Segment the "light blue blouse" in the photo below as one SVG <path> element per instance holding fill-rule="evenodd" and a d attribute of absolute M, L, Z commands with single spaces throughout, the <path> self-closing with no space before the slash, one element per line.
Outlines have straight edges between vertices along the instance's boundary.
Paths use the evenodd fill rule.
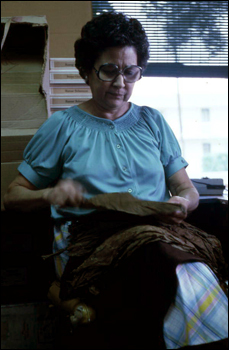
<path fill-rule="evenodd" d="M 128 192 L 140 199 L 158 201 L 167 201 L 170 197 L 166 182 L 169 177 L 188 164 L 181 155 L 181 149 L 173 132 L 159 111 L 145 106 L 138 106 L 131 103 L 130 108 L 123 116 L 113 121 L 96 117 L 83 111 L 77 105 L 63 111 L 55 112 L 40 128 L 28 144 L 24 152 L 24 161 L 17 167 L 20 173 L 39 189 L 44 189 L 59 179 L 65 179 L 69 178 L 81 182 L 87 189 L 87 199 L 99 193 L 122 192 Z M 89 212 L 75 208 L 58 208 L 51 206 L 52 218 L 69 218 Z"/>

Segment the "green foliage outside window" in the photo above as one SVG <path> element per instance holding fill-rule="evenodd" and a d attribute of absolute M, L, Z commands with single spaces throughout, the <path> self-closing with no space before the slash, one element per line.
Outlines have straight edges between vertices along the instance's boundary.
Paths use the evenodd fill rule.
<path fill-rule="evenodd" d="M 222 154 L 210 155 L 204 156 L 202 159 L 202 164 L 203 170 L 204 172 L 217 171 L 228 171 L 228 154 L 224 153 L 220 153 Z"/>

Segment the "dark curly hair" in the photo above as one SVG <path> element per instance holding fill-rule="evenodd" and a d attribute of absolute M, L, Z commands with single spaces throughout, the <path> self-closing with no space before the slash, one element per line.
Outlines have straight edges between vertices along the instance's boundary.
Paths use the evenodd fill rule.
<path fill-rule="evenodd" d="M 145 69 L 146 67 L 149 56 L 149 43 L 144 29 L 139 21 L 133 18 L 129 18 L 122 13 L 117 13 L 113 11 L 105 13 L 94 18 L 83 26 L 81 33 L 81 37 L 74 43 L 75 55 L 75 65 L 83 79 L 86 79 L 87 74 L 92 70 L 95 62 L 99 57 L 107 48 L 121 46 L 131 46 L 135 47 L 137 53 L 138 65 Z"/>

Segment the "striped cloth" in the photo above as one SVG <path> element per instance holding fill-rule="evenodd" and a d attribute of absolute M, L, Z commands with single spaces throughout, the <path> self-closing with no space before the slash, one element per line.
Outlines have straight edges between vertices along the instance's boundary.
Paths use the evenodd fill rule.
<path fill-rule="evenodd" d="M 68 221 L 64 224 L 60 225 L 54 225 L 54 234 L 53 249 L 53 253 L 55 253 L 59 250 L 61 249 L 65 249 L 68 245 L 69 241 L 69 233 L 68 228 L 72 221 Z M 54 255 L 54 259 L 56 274 L 59 280 L 63 272 L 69 258 L 67 252 L 64 252 L 59 255 L 55 256 Z"/>
<path fill-rule="evenodd" d="M 193 263 L 188 263 L 177 266 L 176 272 L 178 279 L 178 284 L 177 293 L 174 305 L 171 306 L 164 320 L 164 337 L 167 349 L 176 349 L 183 346 L 207 343 L 217 341 L 228 337 L 228 299 L 219 285 L 216 277 L 208 266 L 198 261 Z"/>
<path fill-rule="evenodd" d="M 163 330 L 166 347 L 169 349 L 175 349 L 189 345 L 195 345 L 212 342 L 218 340 L 228 338 L 228 300 L 221 288 L 216 277 L 210 268 L 205 264 L 198 262 L 177 265 L 176 272 L 178 279 L 178 285 L 175 303 L 171 305 L 165 318 Z M 55 226 L 54 233 L 53 254 L 60 249 L 65 248 L 68 244 L 68 238 L 69 236 L 68 227 L 71 223 L 70 221 L 60 226 Z M 57 277 L 60 279 L 66 264 L 69 258 L 67 252 L 54 256 Z"/>

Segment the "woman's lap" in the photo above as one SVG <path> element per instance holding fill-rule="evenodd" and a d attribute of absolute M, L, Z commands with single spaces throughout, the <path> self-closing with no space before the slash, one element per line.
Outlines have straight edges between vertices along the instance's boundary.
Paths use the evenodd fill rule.
<path fill-rule="evenodd" d="M 201 262 L 191 262 L 178 265 L 176 269 L 174 263 L 170 264 L 171 261 L 166 261 L 166 255 L 163 251 L 163 247 L 167 247 L 165 243 L 155 242 L 139 249 L 131 258 L 117 269 L 110 279 L 104 291 L 97 298 L 92 298 L 92 302 L 99 311 L 102 328 L 106 329 L 107 335 L 112 339 L 114 330 L 116 334 L 116 339 L 119 344 L 118 332 L 127 338 L 131 337 L 133 344 L 138 342 L 142 347 L 151 339 L 155 345 L 157 335 L 162 348 L 178 348 L 184 346 L 212 342 L 227 337 L 225 327 L 227 315 L 226 307 L 227 299 L 210 269 Z M 132 336 L 134 331 L 141 334 Z M 128 335 L 127 325 L 131 330 Z M 188 285 L 193 288 L 186 289 Z M 164 338 L 165 344 L 163 344 L 162 336 Z M 175 300 L 175 304 L 170 303 Z M 162 328 L 164 332 L 160 334 Z M 117 321 L 121 318 L 122 322 Z"/>

